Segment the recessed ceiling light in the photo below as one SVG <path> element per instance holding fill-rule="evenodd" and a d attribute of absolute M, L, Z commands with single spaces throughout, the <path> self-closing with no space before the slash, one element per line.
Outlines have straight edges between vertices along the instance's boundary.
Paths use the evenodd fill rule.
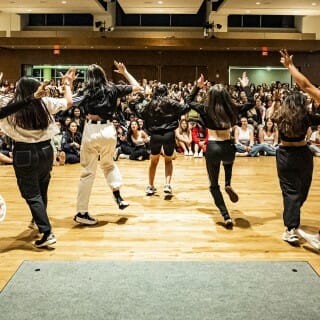
<path fill-rule="evenodd" d="M 310 5 L 315 6 L 318 4 L 314 2 Z"/>
<path fill-rule="evenodd" d="M 260 5 L 262 3 L 260 2 L 256 2 L 256 5 Z"/>
<path fill-rule="evenodd" d="M 159 0 L 161 1 L 158 1 L 158 4 L 163 4 L 163 1 Z"/>
<path fill-rule="evenodd" d="M 61 1 L 62 4 L 67 4 L 67 1 Z"/>

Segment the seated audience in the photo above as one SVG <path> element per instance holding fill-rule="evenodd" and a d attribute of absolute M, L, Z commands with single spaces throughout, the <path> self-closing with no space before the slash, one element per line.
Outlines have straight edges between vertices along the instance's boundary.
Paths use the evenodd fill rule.
<path fill-rule="evenodd" d="M 63 133 L 61 144 L 62 149 L 65 153 L 66 159 L 66 163 L 70 163 L 71 164 L 80 162 L 80 150 L 82 137 L 81 133 L 77 131 L 77 124 L 74 122 L 70 122 L 67 128 L 67 131 Z"/>
<path fill-rule="evenodd" d="M 189 122 L 185 119 L 181 119 L 179 123 L 179 127 L 175 130 L 176 144 L 178 148 L 181 148 L 185 156 L 191 156 L 193 155 L 192 148 L 192 137 L 191 130 L 189 124 Z"/>

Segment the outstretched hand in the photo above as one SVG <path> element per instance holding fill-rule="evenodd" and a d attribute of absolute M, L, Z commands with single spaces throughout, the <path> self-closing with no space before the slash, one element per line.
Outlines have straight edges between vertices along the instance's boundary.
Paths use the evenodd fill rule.
<path fill-rule="evenodd" d="M 66 82 L 69 82 L 71 86 L 73 82 L 76 78 L 77 80 L 78 74 L 76 74 L 76 69 L 74 68 L 72 68 L 70 69 L 64 74 L 60 73 L 62 84 Z"/>
<path fill-rule="evenodd" d="M 114 60 L 114 65 L 115 65 L 117 69 L 113 71 L 115 72 L 123 75 L 124 74 L 127 72 L 125 65 L 121 62 L 116 62 L 118 61 Z"/>
<path fill-rule="evenodd" d="M 34 98 L 39 99 L 43 97 L 48 95 L 48 91 L 47 86 L 48 86 L 50 82 L 48 81 L 44 81 L 46 82 L 41 83 L 37 90 L 34 94 Z"/>
<path fill-rule="evenodd" d="M 293 55 L 289 55 L 288 51 L 286 50 L 288 49 L 281 49 L 280 51 L 281 57 L 280 62 L 287 68 L 290 66 L 288 65 L 293 65 Z"/>
<path fill-rule="evenodd" d="M 243 88 L 248 86 L 249 82 L 249 78 L 247 76 L 246 72 L 243 72 L 241 79 L 240 77 L 238 78 L 240 82 L 240 83 Z"/>
<path fill-rule="evenodd" d="M 205 84 L 205 82 L 203 74 L 202 73 L 197 81 L 197 87 L 202 88 Z"/>

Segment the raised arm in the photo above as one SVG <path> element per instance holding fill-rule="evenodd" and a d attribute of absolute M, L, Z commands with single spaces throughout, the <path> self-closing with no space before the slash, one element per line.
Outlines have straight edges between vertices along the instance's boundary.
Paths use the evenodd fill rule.
<path fill-rule="evenodd" d="M 75 68 L 71 68 L 73 69 L 69 69 L 64 75 L 62 73 L 61 76 L 61 80 L 62 84 L 64 87 L 64 97 L 67 101 L 67 104 L 68 108 L 71 108 L 73 104 L 72 95 L 72 90 L 73 82 L 77 77 Z"/>
<path fill-rule="evenodd" d="M 140 91 L 144 91 L 143 87 L 140 86 L 138 82 L 127 70 L 124 64 L 121 62 L 114 61 L 114 65 L 115 65 L 117 69 L 113 71 L 120 74 L 121 74 L 126 78 L 129 83 L 129 84 L 133 86 L 132 90 L 133 92 Z"/>
<path fill-rule="evenodd" d="M 309 94 L 312 98 L 318 101 L 320 101 L 320 90 L 313 85 L 296 67 L 293 62 L 293 55 L 289 55 L 289 54 L 286 49 L 281 49 L 283 50 L 280 50 L 281 57 L 280 61 L 288 70 L 291 74 L 294 80 L 299 86 L 302 90 Z"/>

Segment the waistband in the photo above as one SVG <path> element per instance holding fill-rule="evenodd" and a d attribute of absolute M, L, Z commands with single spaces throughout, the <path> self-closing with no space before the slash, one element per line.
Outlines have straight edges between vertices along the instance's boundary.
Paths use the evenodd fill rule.
<path fill-rule="evenodd" d="M 109 124 L 113 122 L 110 120 L 100 120 L 96 121 L 88 119 L 89 120 L 86 120 L 87 123 L 92 124 Z"/>
<path fill-rule="evenodd" d="M 24 142 L 17 142 L 15 141 L 13 142 L 14 146 L 32 146 L 30 145 L 41 146 L 39 147 L 49 145 L 51 144 L 51 140 L 44 140 L 46 141 L 34 142 L 30 143 Z"/>

